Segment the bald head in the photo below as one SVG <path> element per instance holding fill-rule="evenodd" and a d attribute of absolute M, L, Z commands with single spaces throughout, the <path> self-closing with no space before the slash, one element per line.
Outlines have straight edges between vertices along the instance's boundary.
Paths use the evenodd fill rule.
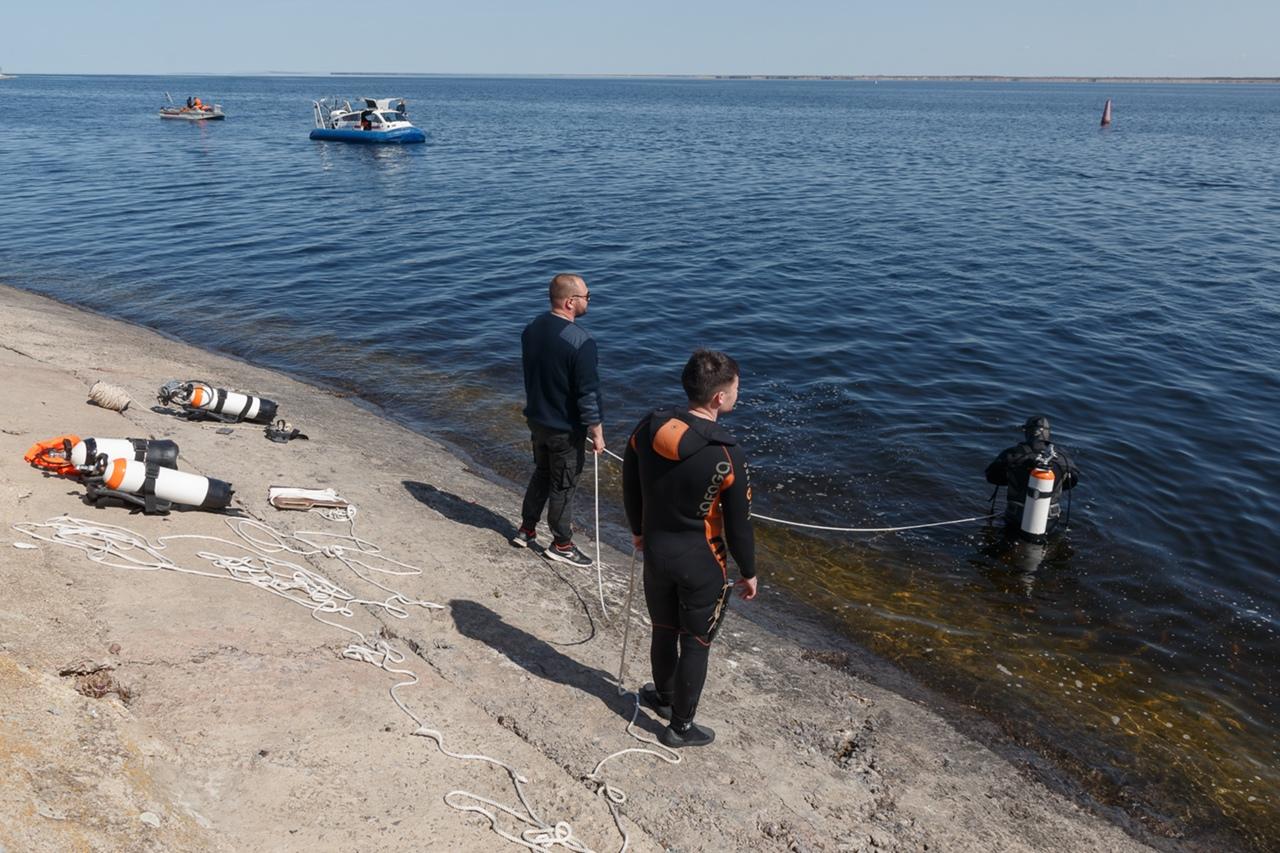
<path fill-rule="evenodd" d="M 557 304 L 572 296 L 582 293 L 586 288 L 584 278 L 575 274 L 568 274 L 562 273 L 554 276 L 550 283 L 549 290 L 550 299 L 553 304 Z"/>

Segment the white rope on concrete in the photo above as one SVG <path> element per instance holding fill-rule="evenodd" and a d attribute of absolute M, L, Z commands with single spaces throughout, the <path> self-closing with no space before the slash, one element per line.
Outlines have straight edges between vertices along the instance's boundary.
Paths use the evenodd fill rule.
<path fill-rule="evenodd" d="M 625 792 L 605 781 L 601 772 L 606 763 L 620 756 L 630 754 L 648 754 L 672 765 L 682 763 L 680 754 L 657 741 L 642 737 L 634 727 L 640 711 L 639 693 L 625 690 L 626 661 L 632 617 L 637 559 L 638 552 L 633 549 L 629 573 L 629 580 L 626 600 L 623 645 L 616 685 L 619 695 L 631 695 L 634 705 L 626 733 L 640 742 L 658 748 L 634 747 L 617 751 L 600 760 L 586 778 L 598 784 L 597 793 L 604 797 L 615 821 L 615 825 L 623 837 L 622 852 L 629 848 L 630 836 L 622 823 L 620 809 L 627 799 Z"/>
<path fill-rule="evenodd" d="M 623 845 L 618 853 L 624 853 L 629 849 L 630 837 L 621 820 L 621 807 L 627 800 L 625 792 L 605 781 L 601 773 L 606 763 L 621 756 L 631 754 L 643 754 L 653 756 L 671 765 L 681 764 L 682 758 L 679 753 L 655 740 L 643 737 L 634 727 L 640 711 L 640 704 L 638 692 L 627 691 L 620 683 L 618 689 L 620 695 L 631 695 L 634 704 L 631 719 L 625 732 L 639 742 L 657 748 L 639 747 L 626 748 L 615 752 L 600 760 L 586 778 L 599 784 L 597 792 L 604 798 L 614 819 L 615 825 L 623 837 Z"/>
<path fill-rule="evenodd" d="M 90 561 L 113 568 L 136 571 L 166 571 L 249 584 L 309 610 L 313 618 L 353 636 L 341 655 L 345 659 L 371 664 L 399 679 L 388 690 L 395 705 L 418 726 L 412 734 L 432 739 L 441 753 L 457 760 L 483 762 L 507 771 L 524 812 L 462 789 L 448 792 L 443 800 L 456 811 L 486 814 L 496 835 L 537 852 L 559 847 L 572 853 L 593 853 L 589 847 L 574 836 L 571 825 L 563 821 L 549 823 L 540 818 L 529 802 L 525 787 L 529 780 L 510 764 L 483 754 L 456 753 L 446 747 L 443 733 L 428 726 L 397 693 L 421 682 L 416 672 L 403 666 L 407 656 L 377 634 L 371 636 L 325 616 L 354 617 L 354 606 L 362 605 L 402 619 L 409 617 L 408 606 L 445 610 L 444 605 L 405 596 L 355 568 L 397 576 L 422 574 L 421 569 L 383 555 L 378 547 L 354 534 L 354 507 L 344 515 L 351 525 L 349 534 L 302 530 L 289 536 L 256 519 L 225 519 L 239 540 L 199 534 L 175 534 L 151 539 L 122 527 L 63 515 L 43 522 L 19 522 L 12 528 L 34 539 L 82 551 Z M 391 594 L 384 602 L 357 597 L 314 569 L 273 555 L 284 553 L 299 557 L 323 557 L 336 559 L 364 580 Z M 169 544 L 180 541 L 219 543 L 244 553 L 230 556 L 206 550 L 197 551 L 197 556 L 219 571 L 202 570 L 182 565 L 164 553 Z M 506 832 L 498 823 L 498 811 L 527 827 L 519 836 Z M 623 851 L 629 842 L 612 798 L 610 810 L 623 837 Z M 388 565 L 369 564 L 365 558 L 377 559 Z"/>

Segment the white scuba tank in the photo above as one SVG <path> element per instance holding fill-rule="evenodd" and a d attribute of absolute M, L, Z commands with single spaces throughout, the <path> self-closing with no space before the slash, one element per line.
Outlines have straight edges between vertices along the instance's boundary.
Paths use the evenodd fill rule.
<path fill-rule="evenodd" d="M 230 483 L 190 473 L 162 467 L 152 467 L 146 463 L 127 458 L 117 458 L 110 463 L 103 476 L 103 485 L 108 489 L 134 495 L 152 494 L 162 501 L 208 509 L 226 508 L 230 503 L 233 492 Z M 147 489 L 149 466 L 154 473 L 153 485 Z"/>
<path fill-rule="evenodd" d="M 1037 465 L 1029 474 L 1021 523 L 1021 532 L 1034 537 L 1044 537 L 1047 527 L 1055 482 L 1055 473 L 1049 468 Z"/>
<path fill-rule="evenodd" d="M 272 422 L 277 410 L 277 404 L 270 400 L 245 394 L 240 392 L 214 388 L 203 383 L 196 382 L 191 384 L 189 408 L 210 413 L 231 419 L 264 423 Z"/>
<path fill-rule="evenodd" d="M 175 442 L 168 440 L 156 440 L 125 438 L 99 438 L 92 437 L 82 439 L 71 446 L 68 458 L 73 465 L 80 467 L 90 464 L 102 453 L 110 460 L 125 458 L 143 462 L 150 459 L 165 467 L 176 468 L 179 451 Z"/>

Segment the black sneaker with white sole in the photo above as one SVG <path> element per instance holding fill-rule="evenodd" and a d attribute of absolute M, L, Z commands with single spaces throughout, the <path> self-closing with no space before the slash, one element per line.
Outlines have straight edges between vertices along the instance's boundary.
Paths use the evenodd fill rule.
<path fill-rule="evenodd" d="M 665 745 L 671 748 L 679 748 L 693 746 L 703 746 L 712 743 L 715 738 L 715 732 L 708 727 L 699 725 L 695 723 L 689 723 L 680 731 L 673 722 L 659 733 L 659 740 Z"/>
<path fill-rule="evenodd" d="M 527 547 L 536 541 L 536 531 L 520 527 L 510 540 L 511 544 L 516 547 Z"/>
<path fill-rule="evenodd" d="M 581 567 L 589 567 L 593 565 L 593 561 L 572 543 L 564 545 L 553 544 L 545 549 L 544 554 L 550 559 Z"/>

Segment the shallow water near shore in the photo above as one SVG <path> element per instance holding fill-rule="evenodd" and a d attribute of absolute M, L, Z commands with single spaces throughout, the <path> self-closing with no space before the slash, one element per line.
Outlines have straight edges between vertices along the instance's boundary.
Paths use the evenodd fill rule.
<path fill-rule="evenodd" d="M 1067 535 L 1042 554 L 1011 548 L 981 523 L 875 537 L 809 533 L 760 524 L 770 580 L 823 611 L 844 631 L 1073 769 L 1102 800 L 1124 806 L 1155 830 L 1261 849 L 1279 832 L 1275 699 L 1280 498 L 1269 469 L 1280 441 L 1280 249 L 1280 88 L 1269 86 L 1134 86 L 496 79 L 22 77 L 0 88 L 0 155 L 6 183 L 0 280 L 155 327 L 180 338 L 356 392 L 405 422 L 453 441 L 516 480 L 524 470 L 517 334 L 539 309 L 550 272 L 571 268 L 586 275 L 594 297 L 585 323 L 600 342 L 612 446 L 648 407 L 677 399 L 679 368 L 695 344 L 728 349 L 743 363 L 743 405 L 726 422 L 747 445 L 760 513 L 812 523 L 869 527 L 940 521 L 987 512 L 982 470 L 1027 414 L 1046 412 L 1083 469 Z M 332 93 L 406 97 L 427 145 L 381 149 L 307 141 L 310 98 Z M 165 89 L 222 103 L 226 123 L 174 126 L 155 117 Z M 47 105 L 95 104 L 74 133 L 28 119 Z M 1105 98 L 1115 98 L 1116 127 L 1100 132 L 1096 122 Z"/>

